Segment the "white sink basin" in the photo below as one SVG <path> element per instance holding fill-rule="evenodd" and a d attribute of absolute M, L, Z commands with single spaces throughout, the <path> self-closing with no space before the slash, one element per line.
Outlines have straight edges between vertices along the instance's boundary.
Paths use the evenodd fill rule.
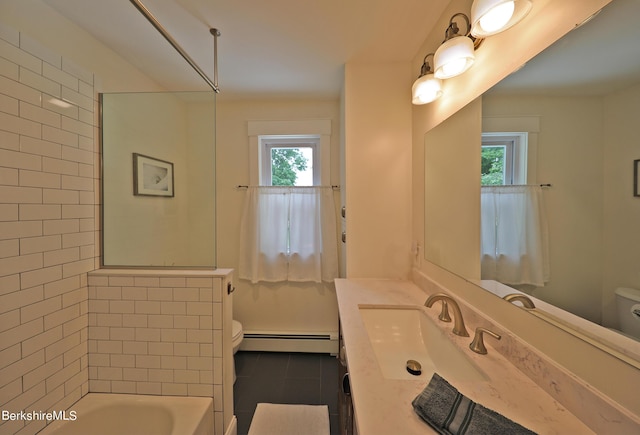
<path fill-rule="evenodd" d="M 489 378 L 435 325 L 434 321 L 423 313 L 421 307 L 400 306 L 361 305 L 359 309 L 378 363 L 385 378 L 394 379 L 424 379 L 428 381 L 435 371 L 448 380 L 467 381 L 485 381 Z M 407 360 L 419 361 L 423 372 L 417 376 L 409 373 L 406 369 Z"/>

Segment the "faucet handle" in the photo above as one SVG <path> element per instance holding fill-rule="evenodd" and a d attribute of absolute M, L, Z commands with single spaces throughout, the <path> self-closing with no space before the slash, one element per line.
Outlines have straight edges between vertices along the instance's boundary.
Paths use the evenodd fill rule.
<path fill-rule="evenodd" d="M 474 339 L 469 346 L 471 350 L 479 354 L 487 354 L 487 350 L 484 344 L 483 337 L 483 333 L 486 333 L 499 340 L 502 339 L 500 335 L 494 332 L 482 327 L 477 327 L 475 333 Z"/>
<path fill-rule="evenodd" d="M 442 305 L 440 315 L 438 316 L 439 320 L 443 321 L 444 322 L 451 322 L 451 318 L 449 314 L 447 301 L 443 300 L 442 299 L 441 304 Z"/>

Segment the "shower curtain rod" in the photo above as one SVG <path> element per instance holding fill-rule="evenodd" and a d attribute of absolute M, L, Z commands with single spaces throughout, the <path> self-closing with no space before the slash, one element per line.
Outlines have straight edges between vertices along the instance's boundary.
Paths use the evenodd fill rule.
<path fill-rule="evenodd" d="M 218 85 L 217 58 L 217 37 L 220 36 L 220 32 L 216 28 L 211 28 L 210 31 L 214 38 L 214 80 L 212 81 L 207 75 L 185 51 L 152 14 L 139 0 L 130 0 L 131 2 L 159 32 L 190 65 L 205 81 L 216 93 L 220 92 Z"/>

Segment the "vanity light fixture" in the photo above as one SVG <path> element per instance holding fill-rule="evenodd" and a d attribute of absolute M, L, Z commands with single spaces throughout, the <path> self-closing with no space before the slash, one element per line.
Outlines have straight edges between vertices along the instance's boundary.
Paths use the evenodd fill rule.
<path fill-rule="evenodd" d="M 463 73 L 471 67 L 475 59 L 474 50 L 474 41 L 470 36 L 470 24 L 469 19 L 464 13 L 456 13 L 451 18 L 448 26 L 445 32 L 445 40 L 441 46 L 436 50 L 434 57 L 434 66 L 435 70 L 434 74 L 436 78 L 443 79 L 451 78 L 459 75 Z M 460 30 L 455 20 L 459 17 L 462 17 L 466 23 L 467 29 L 464 35 L 459 34 Z"/>
<path fill-rule="evenodd" d="M 475 60 L 475 52 L 485 37 L 499 33 L 511 27 L 520 21 L 528 14 L 532 7 L 532 0 L 474 0 L 471 9 L 471 21 L 465 13 L 456 13 L 450 18 L 448 27 L 445 31 L 445 39 L 435 53 L 425 56 L 421 69 L 421 74 L 412 87 L 412 101 L 414 105 L 426 104 L 436 100 L 442 95 L 442 80 L 458 76 L 468 70 L 473 64 Z M 462 35 L 455 19 L 463 19 L 466 25 L 466 32 Z M 434 72 L 431 74 L 431 67 L 426 58 L 433 54 Z"/>
<path fill-rule="evenodd" d="M 471 34 L 476 37 L 485 37 L 499 33 L 511 27 L 520 21 L 528 14 L 532 7 L 532 0 L 474 0 L 471 10 Z"/>
<path fill-rule="evenodd" d="M 442 94 L 442 81 L 434 76 L 434 75 L 431 71 L 431 67 L 427 59 L 430 56 L 434 57 L 434 53 L 429 53 L 424 58 L 419 78 L 414 83 L 412 87 L 412 103 L 415 105 L 421 105 L 429 103 L 439 98 Z"/>

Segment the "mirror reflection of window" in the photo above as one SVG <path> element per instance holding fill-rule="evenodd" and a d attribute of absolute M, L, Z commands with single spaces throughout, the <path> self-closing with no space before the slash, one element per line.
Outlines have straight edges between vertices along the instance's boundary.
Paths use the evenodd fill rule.
<path fill-rule="evenodd" d="M 481 167 L 481 185 L 485 186 L 498 185 L 514 185 L 527 183 L 527 133 L 499 132 L 482 134 Z"/>

